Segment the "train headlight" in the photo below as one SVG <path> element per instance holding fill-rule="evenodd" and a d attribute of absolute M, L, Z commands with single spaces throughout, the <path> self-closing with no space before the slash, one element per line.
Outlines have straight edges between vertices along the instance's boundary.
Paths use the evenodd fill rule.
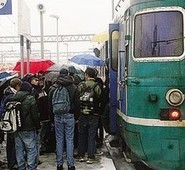
<path fill-rule="evenodd" d="M 169 104 L 173 106 L 178 106 L 182 104 L 184 100 L 184 94 L 178 89 L 170 89 L 166 94 L 166 99 Z"/>

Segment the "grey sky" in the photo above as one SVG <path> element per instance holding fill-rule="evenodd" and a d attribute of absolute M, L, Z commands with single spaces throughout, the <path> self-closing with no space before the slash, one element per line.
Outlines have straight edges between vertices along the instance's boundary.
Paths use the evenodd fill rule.
<path fill-rule="evenodd" d="M 108 25 L 111 21 L 112 12 L 111 11 L 111 0 L 25 0 L 26 4 L 27 4 L 31 11 L 31 35 L 40 35 L 40 22 L 39 13 L 36 6 L 40 3 L 44 4 L 46 11 L 44 15 L 44 35 L 56 35 L 56 20 L 50 17 L 51 14 L 58 15 L 59 17 L 59 34 L 63 35 L 68 34 L 98 33 L 104 31 L 108 29 Z M 0 36 L 17 35 L 17 0 L 13 0 L 13 15 L 4 16 L 0 16 Z M 69 44 L 69 51 L 83 50 L 87 50 L 93 46 L 92 42 L 83 44 Z M 56 44 L 52 44 L 50 49 L 47 44 L 45 47 L 45 50 L 49 49 L 50 51 L 56 51 L 54 45 Z M 66 48 L 61 42 L 60 47 L 60 52 L 66 52 Z M 40 48 L 38 47 L 37 51 Z M 10 47 L 13 48 L 15 47 Z"/>

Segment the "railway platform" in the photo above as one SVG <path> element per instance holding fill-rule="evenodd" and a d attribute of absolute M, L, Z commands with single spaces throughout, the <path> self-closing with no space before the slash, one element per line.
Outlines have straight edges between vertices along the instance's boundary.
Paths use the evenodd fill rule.
<path fill-rule="evenodd" d="M 116 170 L 116 168 L 107 148 L 105 144 L 99 151 L 103 152 L 104 153 L 100 156 L 96 156 L 97 160 L 97 162 L 92 164 L 88 164 L 85 162 L 79 162 L 77 161 L 79 160 L 75 159 L 75 166 L 77 170 Z M 40 156 L 40 161 L 43 162 L 39 165 L 38 166 L 38 170 L 56 170 L 56 160 L 55 153 L 45 153 L 45 154 Z M 6 141 L 0 145 L 0 166 L 0 170 L 8 170 L 7 166 L 6 151 L 5 153 L 6 147 Z M 63 167 L 64 165 L 64 170 L 67 170 L 66 159 L 65 160 Z"/>
<path fill-rule="evenodd" d="M 104 144 L 102 148 L 97 150 L 103 153 L 102 155 L 98 156 L 96 156 L 97 162 L 92 164 L 88 164 L 85 162 L 78 162 L 77 158 L 76 160 L 75 158 L 75 164 L 76 170 L 152 170 L 143 164 L 139 162 L 135 163 L 130 163 L 126 162 L 121 151 L 120 147 L 111 147 L 110 143 L 109 143 L 112 139 L 113 138 L 111 135 L 107 135 L 104 140 Z M 56 170 L 56 160 L 55 153 L 44 153 L 46 154 L 40 156 L 41 165 L 38 165 L 38 170 Z M 6 151 L 6 141 L 4 141 L 0 146 L 0 170 L 8 170 L 7 166 Z M 65 158 L 64 166 L 64 170 L 67 170 L 66 160 Z"/>

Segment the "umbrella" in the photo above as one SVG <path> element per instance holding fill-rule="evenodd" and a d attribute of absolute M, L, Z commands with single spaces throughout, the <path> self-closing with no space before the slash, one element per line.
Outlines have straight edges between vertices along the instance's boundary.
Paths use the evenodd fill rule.
<path fill-rule="evenodd" d="M 97 34 L 94 35 L 91 41 L 94 42 L 100 42 L 98 43 L 103 42 L 110 40 L 109 39 L 109 32 L 108 31 L 104 31 L 102 32 L 101 32 Z M 113 40 L 115 40 L 119 38 L 118 32 L 113 32 L 112 37 Z"/>
<path fill-rule="evenodd" d="M 54 72 L 58 72 L 63 68 L 67 69 L 69 72 L 73 73 L 77 73 L 77 68 L 76 68 L 72 65 L 66 64 L 60 65 L 62 64 L 55 64 L 51 66 L 45 71 L 49 71 L 47 72 L 51 71 Z"/>
<path fill-rule="evenodd" d="M 46 80 L 49 81 L 54 82 L 52 81 L 56 80 L 59 74 L 59 72 L 56 72 L 52 71 L 45 74 L 45 76 Z"/>
<path fill-rule="evenodd" d="M 70 61 L 74 62 L 75 63 L 80 65 L 95 66 L 102 66 L 104 65 L 104 61 L 101 59 L 97 57 L 90 54 L 80 54 L 82 55 L 77 55 L 71 58 Z"/>
<path fill-rule="evenodd" d="M 46 59 L 30 59 L 29 63 L 30 65 L 30 73 L 33 73 L 34 74 L 42 70 L 42 71 L 46 71 L 48 67 L 52 66 L 55 63 L 50 60 Z M 16 65 L 13 70 L 19 71 L 20 73 L 21 69 L 21 61 L 18 61 Z M 28 73 L 27 72 L 27 61 L 25 61 L 23 62 L 24 68 L 24 74 Z"/>
<path fill-rule="evenodd" d="M 92 42 L 104 42 L 108 40 L 109 39 L 109 35 L 108 31 L 105 31 L 94 35 L 92 39 Z"/>
<path fill-rule="evenodd" d="M 70 64 L 62 64 L 64 65 L 59 64 L 55 64 L 51 66 L 46 70 L 46 72 L 45 76 L 48 81 L 50 81 L 54 80 L 58 76 L 61 69 L 63 68 L 67 69 L 69 73 L 77 75 L 82 79 L 84 78 L 84 72 L 79 68 Z"/>
<path fill-rule="evenodd" d="M 0 80 L 5 78 L 11 75 L 11 73 L 5 72 L 1 72 L 0 75 Z"/>
<path fill-rule="evenodd" d="M 5 72 L 0 72 L 0 87 L 2 83 L 3 85 L 4 81 L 5 81 L 10 79 L 14 77 L 18 77 L 18 74 L 15 72 L 9 72 L 3 71 Z"/>

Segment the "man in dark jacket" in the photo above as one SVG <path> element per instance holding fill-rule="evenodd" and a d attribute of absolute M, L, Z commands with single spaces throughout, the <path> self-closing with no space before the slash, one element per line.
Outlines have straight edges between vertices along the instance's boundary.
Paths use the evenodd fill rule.
<path fill-rule="evenodd" d="M 78 162 L 84 162 L 85 160 L 88 164 L 92 164 L 96 161 L 95 156 L 96 144 L 95 146 L 96 140 L 96 134 L 100 115 L 99 114 L 99 106 L 101 94 L 101 88 L 99 84 L 95 82 L 95 70 L 92 68 L 87 68 L 85 72 L 85 82 L 81 82 L 78 86 L 78 89 L 80 93 L 81 99 L 83 99 L 80 105 L 81 105 L 80 115 L 78 125 L 78 140 L 78 153 L 80 157 Z M 82 98 L 85 98 L 82 96 L 86 96 L 85 93 L 87 89 L 90 89 L 94 91 L 94 93 L 92 101 L 93 102 L 88 105 L 87 103 L 91 102 L 91 100 L 87 100 L 90 102 L 88 102 Z M 85 156 L 86 149 L 87 151 L 88 157 L 87 162 Z"/>
<path fill-rule="evenodd" d="M 32 86 L 27 82 L 23 82 L 23 83 L 20 90 L 10 99 L 14 101 L 19 101 L 22 103 L 21 106 L 21 127 L 15 133 L 15 140 L 16 156 L 18 165 L 18 169 L 22 170 L 26 168 L 36 170 L 37 168 L 37 153 L 38 155 L 37 148 L 37 132 L 40 127 L 39 114 L 36 100 L 31 94 L 32 90 Z"/>
<path fill-rule="evenodd" d="M 36 99 L 38 106 L 40 117 L 41 127 L 38 140 L 38 152 L 40 152 L 40 154 L 45 154 L 43 153 L 47 152 L 47 148 L 50 148 L 46 145 L 48 145 L 47 141 L 48 139 L 48 133 L 50 130 L 50 121 L 49 114 L 48 101 L 48 97 L 46 91 L 43 89 L 44 85 L 44 79 L 40 79 L 35 75 L 29 78 L 31 79 L 29 81 L 33 88 L 32 93 Z"/>
<path fill-rule="evenodd" d="M 98 123 L 98 127 L 96 137 L 96 147 L 98 148 L 102 147 L 103 143 L 104 133 L 102 121 L 101 117 L 103 113 L 104 109 L 102 105 L 104 97 L 104 87 L 103 87 L 104 85 L 103 80 L 99 77 L 98 76 L 99 72 L 96 68 L 95 71 L 95 82 L 97 82 L 101 88 L 102 93 L 101 94 L 101 99 L 99 111 L 100 118 Z M 101 152 L 96 151 L 96 155 L 100 155 L 103 153 Z"/>
<path fill-rule="evenodd" d="M 66 144 L 67 160 L 68 170 L 75 170 L 73 154 L 74 148 L 73 140 L 74 136 L 75 117 L 78 113 L 79 101 L 79 95 L 76 87 L 73 83 L 73 82 L 69 77 L 62 74 L 60 74 L 57 79 L 56 84 L 52 86 L 49 93 L 49 97 L 51 112 L 55 113 L 54 114 L 55 136 L 56 134 L 56 152 L 57 166 L 57 170 L 62 170 L 63 168 L 63 162 L 64 162 L 63 158 L 64 144 L 66 140 Z M 55 101 L 54 103 L 55 98 L 57 95 L 58 90 L 62 90 L 62 88 L 66 88 L 64 89 L 67 90 L 66 95 L 69 95 L 70 101 L 70 106 L 69 110 L 65 112 L 61 111 L 60 113 L 60 110 L 56 112 L 54 109 Z M 64 98 L 67 96 L 62 96 L 59 98 Z"/>

